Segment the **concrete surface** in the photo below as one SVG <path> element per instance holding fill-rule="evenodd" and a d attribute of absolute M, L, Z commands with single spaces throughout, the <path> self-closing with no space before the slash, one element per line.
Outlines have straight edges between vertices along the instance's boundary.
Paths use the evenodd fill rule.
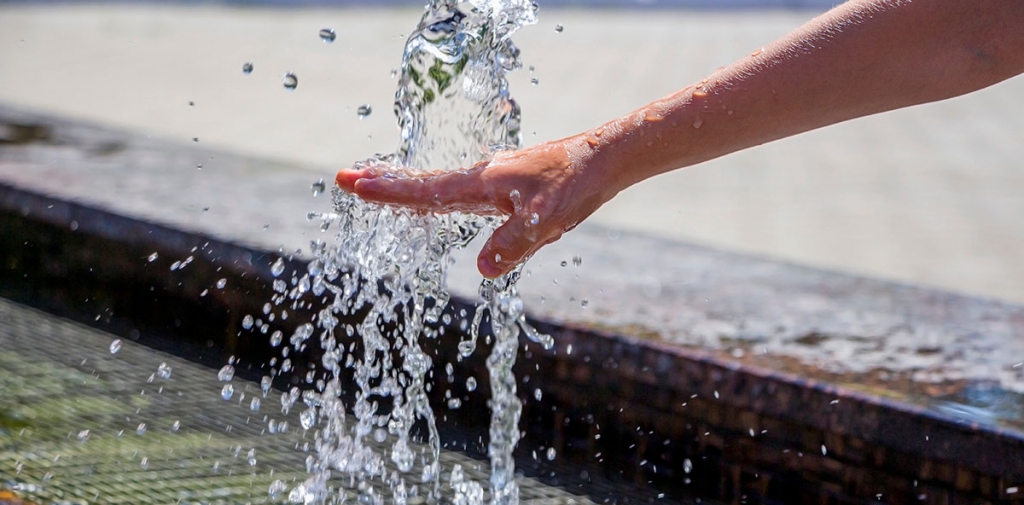
<path fill-rule="evenodd" d="M 556 354 L 571 354 L 572 342 L 564 340 L 565 329 L 579 327 L 634 339 L 646 339 L 735 366 L 749 366 L 843 386 L 928 407 L 973 422 L 989 424 L 1007 422 L 1020 430 L 1024 407 L 1024 306 L 895 284 L 711 249 L 586 223 L 536 255 L 527 265 L 519 286 L 529 316 L 556 326 Z M 0 210 L 79 234 L 137 243 L 136 265 L 148 265 L 147 243 L 167 263 L 196 254 L 218 257 L 228 268 L 267 273 L 274 255 L 224 251 L 220 246 L 198 253 L 188 247 L 204 242 L 196 234 L 262 251 L 292 252 L 314 240 L 336 241 L 333 230 L 321 231 L 318 220 L 307 222 L 305 215 L 311 208 L 325 210 L 328 198 L 311 196 L 310 181 L 318 172 L 189 145 L 185 145 L 0 107 L 0 125 L 43 125 L 36 140 L 0 148 Z M 474 250 L 454 253 L 457 260 L 447 276 L 452 294 L 471 304 L 478 300 L 479 273 L 475 271 Z M 170 283 L 180 295 L 214 289 L 215 276 L 199 280 L 197 266 L 184 273 L 169 271 Z M 36 246 L 29 238 L 2 244 L 12 258 Z M 215 160 L 217 168 L 198 171 L 188 165 L 196 160 Z M 146 223 L 167 224 L 178 233 L 146 228 Z"/>
<path fill-rule="evenodd" d="M 967 97 L 868 118 L 767 145 L 641 184 L 621 195 L 593 217 L 593 223 L 824 267 L 1024 303 L 1024 197 L 1024 112 L 1024 79 L 1017 78 Z M 133 5 L 79 6 L 0 6 L 0 101 L 67 116 L 98 121 L 185 143 L 197 136 L 201 145 L 304 165 L 329 180 L 335 167 L 393 148 L 397 141 L 390 103 L 396 81 L 387 77 L 399 60 L 404 36 L 417 20 L 419 9 L 300 9 Z M 537 67 L 514 75 L 511 89 L 523 107 L 527 143 L 566 135 L 610 119 L 695 80 L 811 18 L 814 11 L 561 10 L 541 8 L 541 22 L 517 36 L 525 64 Z M 300 79 L 297 91 L 284 92 L 279 79 L 285 71 L 295 71 Z M 315 35 L 324 25 L 338 29 L 338 41 L 326 46 Z M 194 170 L 197 163 L 216 171 L 218 160 L 181 159 L 180 170 Z M 360 122 L 354 110 L 363 103 L 374 106 L 374 114 Z M 256 65 L 252 75 L 242 75 L 241 65 L 248 60 Z M 221 202 L 194 202 L 196 208 Z"/>

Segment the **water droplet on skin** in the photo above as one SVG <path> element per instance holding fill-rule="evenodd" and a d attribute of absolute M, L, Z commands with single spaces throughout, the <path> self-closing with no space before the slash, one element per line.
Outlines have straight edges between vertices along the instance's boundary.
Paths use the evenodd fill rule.
<path fill-rule="evenodd" d="M 692 96 L 696 98 L 703 98 L 707 96 L 707 92 L 706 88 L 702 87 L 700 87 L 694 91 Z"/>
<path fill-rule="evenodd" d="M 372 106 L 365 104 L 359 106 L 357 110 L 357 114 L 360 119 L 362 119 L 372 114 Z"/>
<path fill-rule="evenodd" d="M 165 362 L 160 364 L 157 370 L 157 375 L 161 378 L 165 380 L 170 379 L 172 372 L 172 367 L 168 366 Z"/>
<path fill-rule="evenodd" d="M 316 197 L 323 193 L 326 189 L 326 185 L 324 179 L 320 178 L 318 181 L 314 182 L 311 186 L 311 190 L 314 197 Z"/>
<path fill-rule="evenodd" d="M 221 397 L 225 400 L 230 400 L 234 392 L 234 387 L 230 384 L 226 384 L 221 391 Z"/>
<path fill-rule="evenodd" d="M 242 65 L 242 69 L 243 73 L 248 75 L 252 73 L 254 69 L 254 65 L 250 62 L 247 62 Z"/>
<path fill-rule="evenodd" d="M 324 43 L 331 43 L 335 41 L 336 37 L 336 33 L 334 29 L 328 28 L 323 28 L 319 30 L 319 36 Z"/>
<path fill-rule="evenodd" d="M 226 278 L 220 278 L 216 283 L 217 290 L 218 289 L 223 289 L 226 285 L 227 281 Z"/>
<path fill-rule="evenodd" d="M 122 342 L 120 339 L 116 339 L 111 342 L 109 349 L 111 354 L 116 354 L 121 350 L 122 346 Z"/>
<path fill-rule="evenodd" d="M 274 277 L 278 277 L 284 272 L 285 268 L 285 264 L 283 258 L 279 258 L 271 265 L 271 272 Z"/>
<path fill-rule="evenodd" d="M 695 120 L 693 124 L 694 129 L 698 129 L 702 126 L 703 122 L 702 118 L 699 115 Z"/>
<path fill-rule="evenodd" d="M 555 29 L 556 32 L 558 33 L 562 33 L 564 29 L 564 26 L 561 24 L 556 24 Z"/>
<path fill-rule="evenodd" d="M 286 89 L 290 91 L 296 89 L 298 84 L 298 78 L 294 73 L 288 72 L 283 77 L 283 85 Z"/>
<path fill-rule="evenodd" d="M 510 201 L 512 202 L 514 211 L 517 211 L 522 208 L 522 199 L 521 195 L 519 191 L 514 189 L 509 194 Z"/>
<path fill-rule="evenodd" d="M 224 382 L 232 380 L 235 371 L 233 365 L 226 365 L 220 369 L 218 373 L 218 380 Z"/>

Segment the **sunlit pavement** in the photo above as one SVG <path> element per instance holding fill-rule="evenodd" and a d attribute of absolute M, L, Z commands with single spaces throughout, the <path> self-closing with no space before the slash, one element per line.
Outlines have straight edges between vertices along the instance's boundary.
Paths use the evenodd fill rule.
<path fill-rule="evenodd" d="M 1017 78 L 967 97 L 860 120 L 764 146 L 644 183 L 622 194 L 592 217 L 597 223 L 836 269 L 1024 303 L 1024 169 L 1024 78 Z M 398 67 L 404 37 L 418 19 L 419 9 L 262 9 L 110 5 L 106 6 L 0 7 L 0 102 L 113 125 L 170 139 L 290 162 L 330 177 L 334 169 L 375 153 L 391 151 L 398 140 L 391 105 L 395 84 L 389 72 Z M 696 80 L 795 27 L 816 14 L 812 11 L 560 10 L 542 8 L 541 22 L 516 36 L 526 67 L 512 77 L 512 93 L 522 105 L 527 144 L 564 136 L 612 118 Z M 299 77 L 297 90 L 289 92 L 282 88 L 282 74 L 291 71 Z M 325 26 L 338 30 L 334 44 L 323 44 L 316 33 Z M 374 111 L 362 120 L 355 111 L 366 103 Z M 247 61 L 255 66 L 248 76 L 241 71 Z"/>

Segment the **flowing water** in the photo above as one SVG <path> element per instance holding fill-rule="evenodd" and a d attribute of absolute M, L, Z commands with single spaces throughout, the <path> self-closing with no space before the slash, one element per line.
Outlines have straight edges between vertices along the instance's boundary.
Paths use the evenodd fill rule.
<path fill-rule="evenodd" d="M 307 459 L 308 479 L 292 488 L 288 497 L 294 503 L 334 503 L 342 500 L 336 490 L 341 482 L 357 483 L 361 503 L 383 503 L 381 491 L 386 487 L 394 503 L 439 502 L 443 494 L 457 503 L 513 504 L 519 502 L 512 454 L 519 437 L 520 402 L 513 373 L 520 331 L 549 348 L 552 340 L 527 326 L 515 284 L 518 271 L 498 280 L 481 282 L 481 301 L 467 326 L 471 331 L 464 340 L 443 342 L 439 345 L 456 345 L 464 358 L 475 352 L 482 323 L 489 320 L 493 336 L 491 352 L 486 361 L 490 376 L 492 416 L 488 449 L 492 469 L 489 483 L 472 482 L 456 467 L 443 482 L 438 462 L 441 444 L 428 394 L 430 372 L 436 365 L 421 346 L 422 339 L 445 339 L 440 321 L 450 322 L 446 278 L 452 249 L 463 247 L 483 230 L 500 224 L 498 219 L 464 214 L 430 215 L 367 203 L 335 189 L 333 196 L 334 212 L 320 216 L 324 227 L 336 226 L 337 243 L 313 242 L 314 259 L 304 275 L 293 277 L 291 290 L 283 279 L 275 280 L 276 304 L 311 293 L 327 303 L 310 324 L 302 325 L 289 339 L 290 348 L 300 352 L 311 338 L 318 337 L 323 355 L 314 389 L 301 393 L 294 388 L 281 403 L 290 410 L 300 397 L 307 409 L 301 416 L 303 427 L 316 431 L 316 453 Z M 536 22 L 536 6 L 532 0 L 430 0 L 419 24 L 406 43 L 395 107 L 401 133 L 398 151 L 359 164 L 416 172 L 467 167 L 501 150 L 517 148 L 520 143 L 519 108 L 509 95 L 506 73 L 519 67 L 518 51 L 509 38 L 518 28 Z M 350 413 L 342 401 L 342 371 L 352 367 L 357 391 Z M 366 437 L 391 443 L 389 454 L 374 453 L 365 446 Z M 413 425 L 426 426 L 426 445 L 413 441 Z M 291 365 L 287 358 L 279 364 L 282 372 Z M 275 264 L 275 277 L 284 272 Z M 340 324 L 355 319 L 359 324 Z"/>

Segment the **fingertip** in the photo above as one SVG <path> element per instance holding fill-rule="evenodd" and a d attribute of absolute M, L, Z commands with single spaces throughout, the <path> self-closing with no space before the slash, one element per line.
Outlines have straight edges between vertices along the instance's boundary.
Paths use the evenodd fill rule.
<path fill-rule="evenodd" d="M 486 278 L 493 279 L 498 277 L 504 273 L 497 263 L 498 263 L 497 258 L 491 256 L 493 255 L 485 248 L 478 257 L 477 264 L 479 272 Z"/>
<path fill-rule="evenodd" d="M 347 192 L 354 192 L 355 184 L 365 175 L 365 171 L 346 168 L 347 169 L 342 169 L 337 173 L 335 182 L 339 188 Z"/>

